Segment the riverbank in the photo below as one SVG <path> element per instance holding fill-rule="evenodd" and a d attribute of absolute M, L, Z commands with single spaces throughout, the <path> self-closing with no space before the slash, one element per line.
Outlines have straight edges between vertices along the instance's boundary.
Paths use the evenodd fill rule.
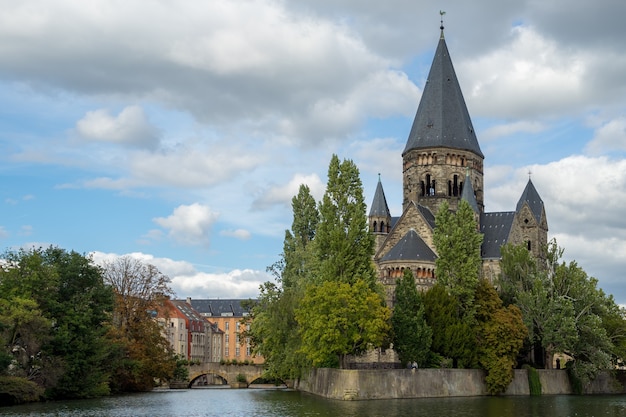
<path fill-rule="evenodd" d="M 485 383 L 485 371 L 473 369 L 405 369 L 383 370 L 348 370 L 323 368 L 312 370 L 307 376 L 296 382 L 295 388 L 301 391 L 331 399 L 348 400 L 459 397 L 484 396 L 489 395 Z M 542 395 L 568 395 L 573 393 L 567 372 L 563 370 L 537 370 L 542 386 Z M 609 394 L 626 393 L 624 378 L 616 378 L 608 373 L 600 375 L 591 385 L 584 390 L 584 394 Z M 504 395 L 519 396 L 529 396 L 528 370 L 514 370 L 514 378 Z"/>

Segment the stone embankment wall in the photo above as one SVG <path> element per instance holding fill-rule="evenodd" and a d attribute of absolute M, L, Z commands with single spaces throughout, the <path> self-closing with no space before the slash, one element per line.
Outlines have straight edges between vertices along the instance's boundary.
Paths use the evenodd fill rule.
<path fill-rule="evenodd" d="M 422 369 L 414 370 L 408 369 L 386 370 L 345 370 L 324 368 L 312 370 L 309 375 L 296 383 L 295 389 L 332 399 L 351 400 L 441 397 L 483 396 L 488 394 L 484 380 L 485 374 L 483 370 L 461 369 Z M 543 395 L 572 394 L 572 390 L 566 371 L 562 370 L 538 370 Z M 590 393 L 614 393 L 623 392 L 625 387 L 607 374 L 596 380 L 586 391 Z M 527 370 L 515 370 L 514 379 L 504 395 L 530 395 Z"/>

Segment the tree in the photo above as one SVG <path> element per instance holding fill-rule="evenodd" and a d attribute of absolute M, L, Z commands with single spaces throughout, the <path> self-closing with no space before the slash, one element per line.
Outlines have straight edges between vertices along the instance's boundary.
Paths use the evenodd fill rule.
<path fill-rule="evenodd" d="M 380 346 L 389 330 L 389 310 L 381 301 L 380 295 L 369 288 L 369 284 L 358 278 L 353 284 L 337 281 L 326 281 L 318 285 L 309 285 L 300 306 L 296 311 L 296 319 L 299 325 L 302 339 L 302 351 L 315 367 L 345 365 L 344 359 L 347 355 L 363 353 L 369 346 Z"/>
<path fill-rule="evenodd" d="M 426 321 L 433 330 L 433 338 L 431 350 L 436 354 L 451 361 L 454 368 L 474 368 L 478 366 L 477 350 L 475 332 L 476 323 L 474 317 L 463 316 L 459 315 L 460 307 L 459 300 L 450 294 L 442 284 L 438 283 L 423 295 Z M 449 366 L 445 362 L 440 365 Z"/>
<path fill-rule="evenodd" d="M 267 378 L 285 380 L 299 378 L 303 369 L 309 366 L 309 362 L 300 350 L 301 344 L 295 312 L 303 296 L 306 284 L 312 281 L 312 275 L 314 259 L 311 242 L 314 240 L 319 217 L 315 201 L 308 186 L 301 184 L 298 194 L 292 198 L 293 220 L 291 230 L 285 232 L 284 246 L 280 261 L 267 269 L 275 275 L 276 283 L 266 282 L 260 288 L 260 296 L 257 304 L 251 307 L 251 313 L 249 317 L 250 329 L 245 336 L 250 338 L 255 353 L 264 356 Z"/>
<path fill-rule="evenodd" d="M 73 251 L 69 252 L 55 247 L 51 247 L 42 252 L 45 264 L 53 266 L 58 274 L 57 292 L 47 295 L 54 300 L 49 307 L 50 316 L 54 321 L 52 340 L 43 348 L 51 355 L 61 357 L 64 363 L 63 372 L 56 384 L 48 390 L 48 395 L 54 398 L 84 398 L 105 395 L 109 393 L 107 361 L 110 346 L 107 342 L 106 335 L 113 305 L 113 295 L 111 289 L 103 281 L 101 268 L 96 265 L 91 258 Z"/>
<path fill-rule="evenodd" d="M 424 367 L 427 363 L 429 356 L 433 332 L 426 322 L 424 315 L 424 307 L 416 287 L 414 278 L 410 269 L 405 269 L 403 276 L 396 282 L 395 299 L 395 303 L 391 319 L 392 327 L 394 349 L 398 354 L 399 358 L 403 365 L 409 363 L 416 362 L 420 367 Z"/>
<path fill-rule="evenodd" d="M 488 391 L 492 394 L 496 394 L 504 392 L 514 378 L 513 369 L 517 363 L 516 359 L 523 345 L 528 333 L 523 321 L 521 311 L 514 305 L 504 306 L 494 287 L 485 280 L 481 280 L 476 291 L 475 300 L 477 307 L 476 313 L 479 360 L 482 367 L 487 371 L 486 382 Z"/>
<path fill-rule="evenodd" d="M 110 329 L 109 336 L 116 347 L 112 362 L 112 386 L 115 391 L 145 391 L 153 388 L 155 379 L 167 380 L 172 379 L 176 364 L 176 359 L 155 317 L 158 310 L 165 311 L 163 307 L 164 301 L 172 292 L 169 286 L 169 278 L 152 265 L 146 264 L 135 258 L 125 256 L 104 264 L 104 280 L 115 292 L 115 305 L 113 317 L 114 326 Z"/>
<path fill-rule="evenodd" d="M 365 282 L 371 289 L 375 289 L 377 285 L 375 269 L 372 260 L 374 249 L 374 236 L 369 232 L 362 186 L 358 169 L 352 161 L 346 160 L 340 163 L 337 156 L 333 155 L 329 164 L 327 188 L 319 207 L 320 219 L 317 229 L 315 240 L 315 249 L 316 257 L 319 262 L 316 279 L 320 281 L 325 281 L 329 280 L 352 283 L 359 279 Z"/>
<path fill-rule="evenodd" d="M 500 279 L 503 288 L 508 288 L 512 299 L 520 308 L 532 342 L 540 346 L 544 352 L 543 358 L 546 367 L 552 368 L 554 354 L 558 352 L 567 354 L 574 359 L 570 367 L 574 374 L 584 385 L 593 379 L 599 370 L 608 369 L 615 348 L 607 333 L 607 329 L 616 329 L 614 322 L 610 327 L 608 318 L 617 316 L 607 313 L 612 310 L 609 299 L 597 287 L 597 280 L 588 276 L 575 262 L 567 263 L 560 261 L 563 251 L 553 239 L 545 249 L 545 255 L 541 258 L 546 260 L 546 264 L 532 267 L 532 257 L 518 248 L 504 247 L 502 253 L 502 275 Z"/>
<path fill-rule="evenodd" d="M 442 204 L 436 216 L 436 226 L 433 236 L 433 241 L 437 251 L 436 268 L 436 275 L 439 282 L 455 297 L 459 300 L 461 309 L 469 314 L 473 304 L 473 299 L 479 279 L 482 262 L 480 252 L 483 236 L 479 233 L 474 213 L 470 205 L 464 200 L 460 200 L 456 214 L 450 211 L 446 201 Z"/>

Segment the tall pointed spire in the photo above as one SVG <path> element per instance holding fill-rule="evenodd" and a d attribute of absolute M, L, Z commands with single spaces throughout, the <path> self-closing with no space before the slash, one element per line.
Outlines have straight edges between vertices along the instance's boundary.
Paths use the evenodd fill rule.
<path fill-rule="evenodd" d="M 389 217 L 391 216 L 383 189 L 379 173 L 379 179 L 373 200 L 369 215 L 371 217 Z"/>
<path fill-rule="evenodd" d="M 525 202 L 528 203 L 530 209 L 538 222 L 540 222 L 544 206 L 544 203 L 539 195 L 530 178 L 518 202 L 516 207 L 516 211 L 520 210 Z"/>
<path fill-rule="evenodd" d="M 469 169 L 466 169 L 466 174 L 461 195 L 461 200 L 464 200 L 468 202 L 475 213 L 480 214 L 480 212 L 469 174 Z"/>
<path fill-rule="evenodd" d="M 443 34 L 443 19 L 441 29 L 441 35 L 438 45 L 411 130 L 403 154 L 414 149 L 441 147 L 471 151 L 480 157 L 484 157 L 480 148 L 462 92 L 456 76 Z"/>

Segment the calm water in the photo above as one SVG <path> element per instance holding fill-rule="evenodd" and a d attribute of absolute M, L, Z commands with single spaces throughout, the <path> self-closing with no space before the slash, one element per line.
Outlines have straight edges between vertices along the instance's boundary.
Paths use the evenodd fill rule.
<path fill-rule="evenodd" d="M 6 408 L 0 408 L 0 416 L 65 416 L 69 417 L 184 416 L 212 416 L 247 417 L 270 416 L 293 417 L 404 417 L 408 416 L 449 417 L 481 416 L 488 417 L 529 417 L 533 416 L 564 417 L 586 417 L 595 416 L 626 417 L 626 396 L 592 396 L 496 397 L 362 401 L 348 402 L 329 400 L 293 391 L 271 390 L 192 389 L 155 392 L 111 398 L 31 405 Z"/>

